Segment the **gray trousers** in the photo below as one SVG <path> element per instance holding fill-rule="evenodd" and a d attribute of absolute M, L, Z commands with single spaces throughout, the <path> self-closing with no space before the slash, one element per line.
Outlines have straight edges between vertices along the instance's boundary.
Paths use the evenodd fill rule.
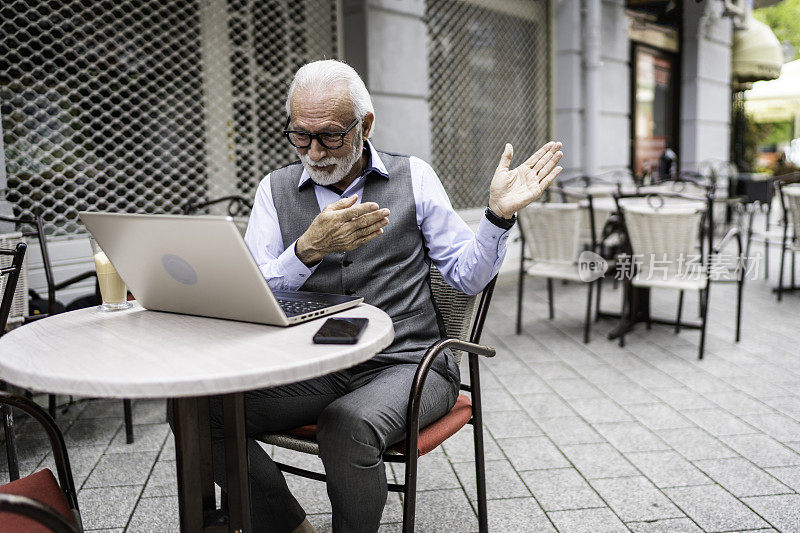
<path fill-rule="evenodd" d="M 351 369 L 293 384 L 247 392 L 245 396 L 247 443 L 250 470 L 249 477 L 252 500 L 252 524 L 254 532 L 290 532 L 302 523 L 306 514 L 288 488 L 282 472 L 251 436 L 317 423 L 320 454 L 328 479 L 327 490 L 331 502 L 333 532 L 377 532 L 387 496 L 387 481 L 382 454 L 391 445 L 405 438 L 408 398 L 417 365 L 405 364 L 377 367 L 369 362 Z M 449 412 L 457 398 L 460 383 L 430 371 L 423 391 L 420 414 L 420 428 L 427 425 Z M 224 435 L 221 399 L 210 402 L 215 483 L 225 488 Z"/>

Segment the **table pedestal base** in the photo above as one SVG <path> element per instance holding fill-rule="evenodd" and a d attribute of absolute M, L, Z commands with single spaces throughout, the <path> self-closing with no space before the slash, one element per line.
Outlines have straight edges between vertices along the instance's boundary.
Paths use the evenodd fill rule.
<path fill-rule="evenodd" d="M 180 525 L 181 533 L 246 533 L 251 531 L 250 500 L 244 414 L 244 393 L 236 393 L 222 396 L 225 428 L 226 471 L 229 512 L 227 516 L 216 507 L 212 464 L 209 397 L 175 399 L 173 405 Z"/>

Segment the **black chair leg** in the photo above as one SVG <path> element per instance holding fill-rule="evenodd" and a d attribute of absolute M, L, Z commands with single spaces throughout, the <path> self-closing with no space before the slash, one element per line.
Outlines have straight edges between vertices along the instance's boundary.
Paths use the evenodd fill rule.
<path fill-rule="evenodd" d="M 777 295 L 777 300 L 780 302 L 782 299 L 783 283 L 783 279 L 785 263 L 785 253 L 786 251 L 784 246 L 781 246 L 781 252 L 780 265 L 778 282 Z"/>
<path fill-rule="evenodd" d="M 701 316 L 701 327 L 699 349 L 698 359 L 703 360 L 706 331 L 710 286 L 711 284 L 709 279 L 707 287 L 702 293 L 700 300 L 701 300 L 701 307 L 702 311 Z"/>
<path fill-rule="evenodd" d="M 737 283 L 737 300 L 736 323 L 736 332 L 735 341 L 740 342 L 741 319 L 744 276 L 743 273 L 740 273 L 740 278 Z"/>
<path fill-rule="evenodd" d="M 9 474 L 9 480 L 14 481 L 20 478 L 18 457 L 17 452 L 13 414 L 11 407 L 5 404 L 0 407 L 0 415 L 2 415 Z M 0 380 L 0 390 L 7 391 L 6 383 Z"/>
<path fill-rule="evenodd" d="M 553 320 L 554 316 L 554 300 L 553 281 L 551 278 L 547 278 L 547 291 L 548 295 L 549 315 L 549 319 Z"/>
<path fill-rule="evenodd" d="M 627 327 L 627 315 L 631 315 L 632 319 L 632 311 L 629 299 L 630 288 L 629 287 L 629 282 L 623 280 L 622 285 L 622 303 L 620 317 L 619 347 L 624 347 L 625 339 L 625 331 Z"/>
<path fill-rule="evenodd" d="M 589 343 L 590 337 L 591 312 L 592 310 L 592 296 L 593 282 L 587 283 L 588 287 L 587 301 L 586 308 L 586 314 L 585 319 L 584 326 L 583 343 Z"/>
<path fill-rule="evenodd" d="M 684 295 L 684 291 L 680 289 L 679 294 L 676 322 L 675 327 L 675 333 L 678 334 L 681 328 L 681 323 L 682 311 Z"/>
<path fill-rule="evenodd" d="M 52 394 L 48 395 L 48 412 L 53 419 L 57 418 L 56 417 L 56 400 L 57 400 L 56 396 L 57 395 Z"/>
<path fill-rule="evenodd" d="M 416 495 L 417 467 L 418 457 L 413 453 L 407 455 L 405 473 L 405 488 L 403 506 L 403 533 L 413 533 L 415 528 L 415 513 Z"/>
<path fill-rule="evenodd" d="M 523 303 L 524 281 L 525 274 L 524 269 L 524 257 L 521 261 L 519 275 L 518 279 L 517 302 L 516 332 L 517 336 L 521 333 L 522 327 L 522 313 Z"/>
<path fill-rule="evenodd" d="M 595 322 L 599 322 L 600 318 L 600 308 L 601 294 L 603 279 L 602 277 L 597 280 L 597 289 L 595 299 Z"/>
<path fill-rule="evenodd" d="M 124 399 L 123 402 L 124 416 L 126 439 L 126 443 L 131 444 L 134 442 L 134 438 L 132 416 L 132 407 L 130 399 Z"/>
<path fill-rule="evenodd" d="M 791 257 L 791 287 L 795 287 L 796 286 L 795 277 L 796 263 L 795 258 L 796 260 L 796 255 L 794 251 L 790 251 Z"/>
<path fill-rule="evenodd" d="M 481 416 L 477 416 L 474 422 L 474 435 L 475 457 L 476 479 L 477 499 L 479 526 L 479 532 L 484 533 L 488 532 L 488 518 L 485 469 L 484 444 Z"/>

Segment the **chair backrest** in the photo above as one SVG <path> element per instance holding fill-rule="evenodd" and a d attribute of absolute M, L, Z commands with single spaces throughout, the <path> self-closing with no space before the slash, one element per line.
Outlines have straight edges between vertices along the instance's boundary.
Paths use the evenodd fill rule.
<path fill-rule="evenodd" d="M 198 214 L 201 210 L 207 214 L 220 213 L 219 204 L 227 203 L 225 210 L 227 215 L 233 217 L 236 225 L 242 235 L 245 233 L 252 208 L 251 200 L 241 196 L 234 195 L 214 199 L 204 202 L 185 205 L 182 210 L 184 215 L 191 215 Z"/>
<path fill-rule="evenodd" d="M 794 240 L 800 239 L 800 184 L 796 183 L 780 187 L 780 193 L 782 194 L 786 212 Z"/>
<path fill-rule="evenodd" d="M 697 254 L 698 232 L 703 215 L 703 210 L 684 207 L 658 209 L 644 206 L 621 206 L 634 261 L 644 275 L 652 269 L 674 273 L 681 269 L 689 268 L 702 263 L 702 258 Z M 691 261 L 697 257 L 700 261 Z"/>
<path fill-rule="evenodd" d="M 578 258 L 581 234 L 582 222 L 588 223 L 588 219 L 584 219 L 583 210 L 577 203 L 534 203 L 519 212 L 518 217 L 525 242 L 534 261 L 566 263 L 574 263 Z"/>
<path fill-rule="evenodd" d="M 22 322 L 29 312 L 27 262 L 23 250 L 20 268 L 13 286 L 11 283 L 11 275 L 0 275 L 0 292 L 3 296 L 3 305 L 6 301 L 5 295 L 9 287 L 13 287 L 13 295 L 8 304 L 8 313 L 0 318 L 0 332 L 5 329 L 7 323 Z M 0 253 L 0 268 L 4 271 L 9 268 L 13 268 L 15 261 L 17 246 L 21 243 L 25 244 L 25 240 L 21 233 L 0 234 L 0 249 L 10 253 Z"/>
<path fill-rule="evenodd" d="M 431 265 L 429 279 L 432 296 L 445 330 L 447 337 L 478 343 L 482 332 L 484 316 L 489 306 L 494 287 L 495 280 L 492 280 L 482 293 L 472 296 L 465 294 L 449 285 L 435 266 Z M 456 359 L 459 363 L 464 352 L 457 350 L 452 350 Z"/>

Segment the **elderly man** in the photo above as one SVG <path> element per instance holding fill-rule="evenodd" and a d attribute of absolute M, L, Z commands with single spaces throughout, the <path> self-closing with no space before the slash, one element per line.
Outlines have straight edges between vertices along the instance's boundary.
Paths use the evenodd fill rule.
<path fill-rule="evenodd" d="M 334 532 L 376 532 L 387 497 L 387 483 L 382 454 L 387 447 L 404 438 L 408 394 L 416 365 L 427 347 L 441 337 L 426 278 L 431 260 L 450 284 L 468 294 L 479 293 L 498 271 L 505 255 L 508 233 L 515 221 L 515 213 L 537 198 L 562 170 L 558 165 L 561 143 L 549 142 L 517 168 L 510 170 L 512 147 L 507 143 L 490 186 L 489 205 L 475 235 L 453 210 L 442 185 L 432 168 L 421 159 L 380 152 L 368 141 L 375 119 L 371 98 L 362 80 L 352 68 L 338 61 L 320 61 L 305 65 L 296 74 L 285 101 L 288 118 L 285 134 L 301 161 L 271 172 L 259 185 L 245 240 L 267 281 L 275 289 L 361 294 L 365 301 L 386 311 L 394 319 L 395 339 L 391 346 L 368 361 L 353 368 L 296 384 L 255 391 L 246 394 L 247 434 L 279 431 L 316 422 L 321 458 L 328 476 L 327 488 L 333 511 Z M 254 529 L 273 532 L 314 531 L 275 464 L 253 439 L 248 439 Z M 459 388 L 459 370 L 451 354 L 437 360 L 423 390 L 421 428 L 444 415 L 455 403 Z M 212 406 L 215 465 L 224 465 L 220 406 Z M 224 485 L 224 472 L 217 468 L 214 478 Z"/>

